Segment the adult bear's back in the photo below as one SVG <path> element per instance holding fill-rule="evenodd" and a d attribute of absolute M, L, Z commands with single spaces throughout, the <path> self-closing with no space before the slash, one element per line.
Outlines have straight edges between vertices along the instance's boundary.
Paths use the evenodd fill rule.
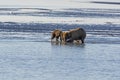
<path fill-rule="evenodd" d="M 86 33 L 84 29 L 82 28 L 78 28 L 70 31 L 71 37 L 73 39 L 77 39 L 75 40 L 80 39 L 82 38 L 85 39 L 86 35 Z"/>

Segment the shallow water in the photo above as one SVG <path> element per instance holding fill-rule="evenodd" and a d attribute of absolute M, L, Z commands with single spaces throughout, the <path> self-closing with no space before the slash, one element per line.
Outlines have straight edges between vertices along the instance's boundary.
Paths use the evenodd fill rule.
<path fill-rule="evenodd" d="M 15 41 L 1 41 L 0 44 L 1 45 L 0 48 L 0 79 L 3 80 L 34 80 L 32 79 L 39 80 L 85 80 L 119 80 L 120 78 L 120 53 L 120 48 L 119 44 L 97 44 L 87 43 L 83 45 L 71 44 L 64 45 L 60 45 L 49 42 L 35 42 Z"/>
<path fill-rule="evenodd" d="M 120 80 L 120 49 L 120 20 L 119 22 L 120 16 L 120 9 L 106 9 L 84 8 L 76 8 L 60 9 L 56 10 L 56 9 L 33 8 L 32 8 L 0 8 L 0 44 L 0 80 L 56 80 Z M 71 29 L 78 28 L 78 26 L 86 30 L 87 36 L 85 40 L 85 44 L 84 45 L 73 43 L 62 44 L 58 43 L 55 42 L 51 43 L 51 34 L 49 33 L 55 29 L 60 29 L 64 31 L 70 30 Z"/>

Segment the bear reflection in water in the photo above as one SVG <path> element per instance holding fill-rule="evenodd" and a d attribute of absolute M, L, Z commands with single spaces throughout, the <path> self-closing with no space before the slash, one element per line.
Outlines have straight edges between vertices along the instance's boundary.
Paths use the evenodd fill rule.
<path fill-rule="evenodd" d="M 58 43 L 59 42 L 58 39 L 60 38 L 60 43 L 65 44 L 69 42 L 70 43 L 78 43 L 76 44 L 81 43 L 83 44 L 86 37 L 86 31 L 82 28 L 75 28 L 77 29 L 68 30 L 70 31 L 63 32 L 60 30 L 54 30 L 52 33 L 51 42 L 52 40 L 52 39 L 56 38 L 56 43 Z"/>

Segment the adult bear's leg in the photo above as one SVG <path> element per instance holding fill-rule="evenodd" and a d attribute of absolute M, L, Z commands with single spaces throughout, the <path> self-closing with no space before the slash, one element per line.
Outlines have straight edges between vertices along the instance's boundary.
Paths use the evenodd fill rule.
<path fill-rule="evenodd" d="M 84 39 L 81 39 L 82 43 L 84 43 Z"/>

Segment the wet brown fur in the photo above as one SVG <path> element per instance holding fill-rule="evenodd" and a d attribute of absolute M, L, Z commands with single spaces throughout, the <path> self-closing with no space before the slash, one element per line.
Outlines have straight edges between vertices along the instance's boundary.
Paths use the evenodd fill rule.
<path fill-rule="evenodd" d="M 76 28 L 76 29 L 69 30 L 68 32 L 63 32 L 62 34 L 62 38 L 64 42 L 72 42 L 75 40 L 78 41 L 76 40 L 81 40 L 82 43 L 84 43 L 84 39 L 86 38 L 86 33 L 84 29 L 80 28 Z M 67 40 L 68 40 L 69 41 L 67 41 Z"/>
<path fill-rule="evenodd" d="M 62 31 L 57 29 L 58 30 L 55 30 L 53 31 L 51 36 L 51 40 L 55 38 L 56 38 L 56 40 L 57 42 L 60 37 L 60 41 L 62 41 L 61 37 Z"/>

